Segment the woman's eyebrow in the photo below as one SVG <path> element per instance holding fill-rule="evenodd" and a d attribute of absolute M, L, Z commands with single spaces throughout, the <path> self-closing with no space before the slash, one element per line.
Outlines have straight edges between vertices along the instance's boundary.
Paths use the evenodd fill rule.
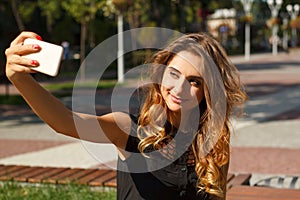
<path fill-rule="evenodd" d="M 194 79 L 198 79 L 202 81 L 204 80 L 203 77 L 199 76 L 195 76 L 191 75 L 193 76 L 189 76 L 185 78 Z"/>
<path fill-rule="evenodd" d="M 181 72 L 179 70 L 172 66 L 168 66 L 168 68 L 170 68 L 175 71 L 181 74 Z"/>

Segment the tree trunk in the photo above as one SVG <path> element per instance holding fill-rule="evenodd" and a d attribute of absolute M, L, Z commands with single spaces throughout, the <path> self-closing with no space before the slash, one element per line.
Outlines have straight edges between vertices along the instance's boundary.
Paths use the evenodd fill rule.
<path fill-rule="evenodd" d="M 87 30 L 87 24 L 85 20 L 83 18 L 81 21 L 81 31 L 80 52 L 80 60 L 81 64 L 80 71 L 80 77 L 81 81 L 85 81 L 85 65 L 84 61 L 85 57 L 85 45 Z"/>
<path fill-rule="evenodd" d="M 50 35 L 52 33 L 52 29 L 53 19 L 51 16 L 46 16 L 46 21 L 47 31 Z"/>
<path fill-rule="evenodd" d="M 90 23 L 89 30 L 89 48 L 91 49 L 95 47 L 95 25 L 94 23 L 95 19 L 95 15 L 97 15 L 93 12 L 91 12 L 90 15 L 90 21 L 89 25 Z M 91 10 L 92 10 L 94 6 L 95 8 L 95 3 L 93 0 L 90 4 Z"/>
<path fill-rule="evenodd" d="M 24 31 L 25 29 L 24 23 L 23 22 L 19 14 L 17 3 L 17 0 L 10 0 L 11 5 L 13 14 L 16 20 L 19 31 Z"/>

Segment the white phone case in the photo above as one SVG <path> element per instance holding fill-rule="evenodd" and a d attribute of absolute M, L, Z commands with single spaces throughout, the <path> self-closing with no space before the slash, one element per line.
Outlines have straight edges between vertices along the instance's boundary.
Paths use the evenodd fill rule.
<path fill-rule="evenodd" d="M 41 47 L 41 51 L 35 53 L 24 55 L 24 57 L 34 60 L 36 60 L 40 63 L 38 67 L 32 67 L 33 70 L 52 76 L 56 76 L 58 74 L 59 68 L 63 53 L 63 47 L 61 46 L 42 41 L 30 38 L 26 38 L 28 39 L 25 39 L 24 44 L 37 44 Z"/>

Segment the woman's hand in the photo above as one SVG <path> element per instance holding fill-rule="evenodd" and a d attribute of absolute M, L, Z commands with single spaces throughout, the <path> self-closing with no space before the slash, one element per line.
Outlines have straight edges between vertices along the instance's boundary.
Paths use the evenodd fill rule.
<path fill-rule="evenodd" d="M 24 75 L 29 73 L 33 73 L 36 72 L 30 68 L 39 66 L 39 64 L 37 60 L 32 60 L 21 56 L 32 53 L 38 52 L 42 49 L 41 48 L 40 46 L 35 44 L 33 46 L 32 44 L 24 45 L 23 43 L 26 38 L 32 38 L 36 39 L 41 40 L 41 37 L 35 33 L 31 32 L 23 32 L 13 40 L 9 48 L 7 48 L 5 52 L 7 60 L 6 61 L 6 75 L 11 82 L 18 75 Z"/>

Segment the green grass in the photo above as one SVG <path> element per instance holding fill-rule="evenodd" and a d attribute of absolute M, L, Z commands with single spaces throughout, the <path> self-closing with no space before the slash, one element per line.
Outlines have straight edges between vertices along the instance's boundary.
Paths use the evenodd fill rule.
<path fill-rule="evenodd" d="M 59 98 L 72 95 L 72 91 L 74 86 L 74 81 L 69 81 L 71 82 L 54 83 L 50 83 L 45 85 L 44 87 L 48 90 L 53 93 L 53 95 Z M 93 88 L 97 87 L 97 89 L 109 89 L 114 87 L 117 82 L 116 80 L 102 80 L 101 82 L 97 83 L 97 85 L 96 86 L 94 82 L 88 82 L 80 83 L 76 85 L 76 88 L 80 89 L 80 88 L 84 89 Z M 25 105 L 26 103 L 24 99 L 19 95 L 7 95 L 9 96 L 4 95 L 0 95 L 0 105 Z"/>
<path fill-rule="evenodd" d="M 78 83 L 76 86 L 76 87 L 81 88 L 93 88 L 97 87 L 97 89 L 106 89 L 113 88 L 117 82 L 116 80 L 102 80 L 102 81 L 97 83 L 97 85 L 95 85 L 95 82 L 88 82 Z M 72 80 L 71 82 L 53 83 L 45 85 L 45 88 L 51 91 L 64 90 L 72 90 L 74 86 L 74 82 Z"/>
<path fill-rule="evenodd" d="M 10 95 L 8 96 L 4 95 L 0 95 L 0 104 L 3 105 L 22 105 L 26 104 L 25 100 L 19 95 Z"/>
<path fill-rule="evenodd" d="M 82 185 L 60 185 L 42 184 L 38 186 L 28 185 L 21 185 L 14 182 L 4 182 L 0 186 L 0 199 L 3 200 L 116 200 L 116 191 L 113 189 L 105 190 L 104 187 L 94 191 L 91 187 Z"/>

